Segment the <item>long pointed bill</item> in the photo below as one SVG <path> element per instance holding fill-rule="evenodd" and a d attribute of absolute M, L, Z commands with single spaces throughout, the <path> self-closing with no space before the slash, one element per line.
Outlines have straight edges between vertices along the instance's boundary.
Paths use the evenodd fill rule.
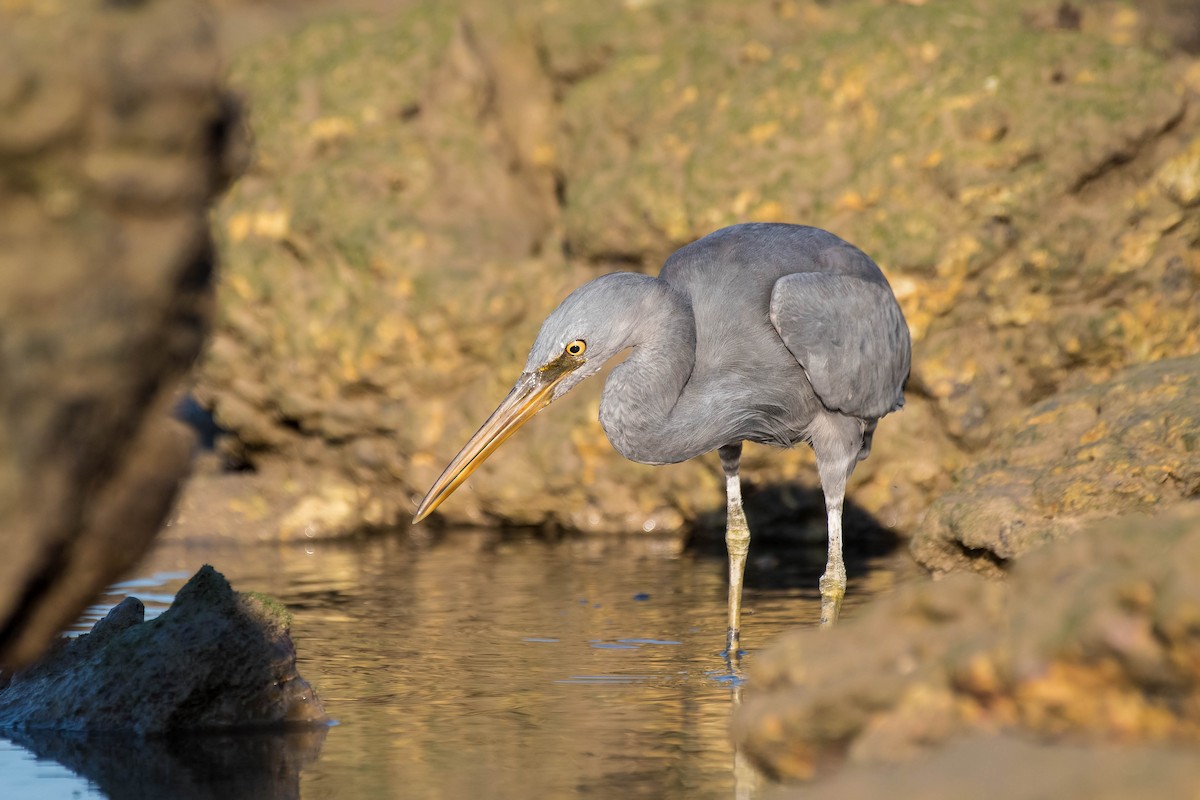
<path fill-rule="evenodd" d="M 430 514 L 451 494 L 503 443 L 524 424 L 550 403 L 553 398 L 553 390 L 566 375 L 565 373 L 547 382 L 541 382 L 536 375 L 523 376 L 506 397 L 440 475 L 421 502 L 413 519 L 414 525 Z"/>

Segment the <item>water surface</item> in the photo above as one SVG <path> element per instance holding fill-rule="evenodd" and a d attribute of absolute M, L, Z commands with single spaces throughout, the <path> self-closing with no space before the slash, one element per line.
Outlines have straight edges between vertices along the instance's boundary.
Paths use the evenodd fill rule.
<path fill-rule="evenodd" d="M 92 777 L 92 784 L 51 760 L 39 761 L 18 745 L 0 740 L 0 796 L 11 799 L 135 796 L 130 787 L 177 786 L 181 770 L 194 796 L 234 797 L 270 794 L 311 798 L 514 798 L 582 796 L 636 798 L 768 797 L 772 792 L 736 759 L 728 734 L 731 703 L 737 689 L 719 655 L 724 636 L 726 575 L 722 560 L 684 551 L 674 539 L 574 537 L 550 541 L 530 535 L 458 530 L 423 545 L 400 535 L 348 542 L 212 548 L 167 541 L 142 565 L 137 578 L 115 586 L 75 627 L 81 632 L 130 593 L 146 602 L 148 616 L 161 613 L 188 575 L 210 561 L 240 590 L 267 591 L 292 610 L 300 672 L 315 686 L 338 725 L 314 740 L 249 744 L 247 738 L 173 744 L 154 758 L 161 774 L 139 780 L 137 764 L 90 763 L 98 748 L 121 761 L 133 743 L 54 743 L 42 751 Z M 758 544 L 749 576 L 742 636 L 749 655 L 787 628 L 816 624 L 820 607 L 815 588 L 823 553 L 780 553 Z M 890 572 L 879 562 L 853 564 L 845 614 L 890 583 Z M 232 760 L 221 748 L 230 746 L 241 758 Z M 230 770 L 246 780 L 229 782 Z M 258 747 L 263 758 L 245 757 Z"/>

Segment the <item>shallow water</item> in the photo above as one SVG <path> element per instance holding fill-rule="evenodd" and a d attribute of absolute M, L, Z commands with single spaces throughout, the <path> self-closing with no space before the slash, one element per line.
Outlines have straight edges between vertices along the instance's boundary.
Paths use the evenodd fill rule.
<path fill-rule="evenodd" d="M 553 542 L 531 536 L 461 530 L 424 545 L 399 536 L 348 542 L 214 549 L 167 542 L 141 567 L 138 578 L 115 586 L 75 627 L 81 633 L 124 596 L 134 595 L 146 602 L 148 616 L 161 613 L 183 582 L 203 563 L 211 562 L 240 590 L 264 591 L 281 599 L 293 613 L 300 672 L 314 685 L 337 724 L 321 737 L 222 737 L 172 743 L 153 756 L 154 774 L 142 774 L 145 747 L 116 739 L 30 743 L 43 755 L 52 755 L 93 781 L 0 739 L 0 796 L 9 799 L 156 796 L 153 787 L 189 797 L 420 798 L 508 798 L 584 796 L 638 798 L 769 797 L 772 789 L 737 760 L 727 733 L 731 704 L 738 689 L 719 655 L 725 631 L 725 569 L 722 560 L 692 553 L 668 539 L 568 538 Z M 824 554 L 780 553 L 759 545 L 748 576 L 743 634 L 749 665 L 757 648 L 790 627 L 816 624 L 820 606 L 815 587 Z M 884 562 L 850 564 L 851 581 L 844 614 L 891 583 Z M 130 748 L 140 751 L 141 760 L 128 761 Z"/>

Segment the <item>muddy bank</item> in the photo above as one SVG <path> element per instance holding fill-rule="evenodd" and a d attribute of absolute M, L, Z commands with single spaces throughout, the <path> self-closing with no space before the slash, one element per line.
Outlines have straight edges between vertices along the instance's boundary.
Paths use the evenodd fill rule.
<path fill-rule="evenodd" d="M 230 431 L 229 456 L 258 468 L 295 472 L 298 515 L 287 527 L 339 532 L 406 521 L 416 498 L 507 389 L 543 316 L 573 285 L 614 268 L 653 271 L 673 248 L 729 222 L 776 219 L 826 226 L 872 253 L 891 278 L 913 330 L 915 362 L 907 409 L 882 422 L 873 455 L 857 471 L 850 493 L 882 526 L 910 534 L 957 469 L 986 457 L 1012 418 L 1055 393 L 1106 381 L 1128 365 L 1196 352 L 1200 325 L 1195 93 L 1200 86 L 1200 65 L 1163 32 L 1183 33 L 1168 5 L 969 2 L 949 13 L 939 4 L 881 3 L 628 4 L 608 9 L 585 3 L 498 7 L 468 0 L 454 4 L 414 2 L 387 14 L 344 16 L 248 46 L 233 63 L 232 79 L 249 98 L 261 158 L 217 215 L 229 268 L 221 282 L 219 331 L 202 367 L 199 392 Z M 599 385 L 582 388 L 515 439 L 443 509 L 448 522 L 523 524 L 595 530 L 675 530 L 721 503 L 716 460 L 657 469 L 626 463 L 613 453 L 596 422 Z M 808 452 L 750 448 L 744 463 L 749 481 L 772 487 L 815 483 Z"/>
<path fill-rule="evenodd" d="M 753 664 L 744 704 L 735 718 L 735 737 L 747 753 L 773 776 L 792 779 L 831 774 L 842 763 L 849 777 L 859 766 L 930 758 L 947 760 L 930 753 L 969 734 L 1007 732 L 1045 742 L 1165 745 L 1193 748 L 1200 739 L 1200 708 L 1197 704 L 1200 627 L 1200 550 L 1200 505 L 1188 502 L 1161 516 L 1129 515 L 1034 551 L 1015 562 L 1008 582 L 993 582 L 967 573 L 902 587 L 833 631 L 798 631 L 782 638 Z M 1053 750 L 1038 756 L 1054 762 Z"/>
<path fill-rule="evenodd" d="M 954 475 L 954 488 L 937 498 L 911 541 L 911 551 L 920 564 L 937 573 L 967 568 L 993 576 L 1001 575 L 1012 560 L 1047 542 L 1073 534 L 1098 519 L 1175 503 L 1200 496 L 1200 357 L 1194 356 L 1129 367 L 1110 380 L 1059 394 L 1020 415 L 977 462 Z"/>
<path fill-rule="evenodd" d="M 806 800 L 837 800 L 884 797 L 906 800 L 956 800 L 967 797 L 983 800 L 1035 800 L 1052 797 L 1061 800 L 1124 800 L 1131 797 L 1161 798 L 1190 796 L 1200 788 L 1200 763 L 1193 752 L 1183 749 L 1066 744 L 1046 746 L 1015 737 L 979 736 L 956 742 L 915 765 L 881 765 L 848 771 L 818 785 L 776 795 Z"/>

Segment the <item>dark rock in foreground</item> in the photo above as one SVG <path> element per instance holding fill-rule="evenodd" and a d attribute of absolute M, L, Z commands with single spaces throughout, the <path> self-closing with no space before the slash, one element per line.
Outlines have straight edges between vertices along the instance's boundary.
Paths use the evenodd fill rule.
<path fill-rule="evenodd" d="M 189 730 L 222 730 L 268 726 L 327 724 L 328 718 L 312 687 L 296 672 L 294 648 L 289 636 L 290 616 L 280 604 L 257 595 L 234 593 L 225 578 L 206 565 L 181 589 L 171 607 L 158 618 L 144 623 L 144 606 L 135 598 L 127 598 L 95 625 L 91 633 L 64 642 L 33 667 L 12 676 L 0 693 L 0 730 L 113 731 L 152 734 Z"/>
<path fill-rule="evenodd" d="M 915 758 L 926 749 L 970 732 L 1008 730 L 1054 739 L 1123 743 L 1200 743 L 1200 504 L 1187 502 L 1171 513 L 1155 517 L 1132 515 L 1029 554 L 1016 564 L 1007 583 L 964 574 L 908 585 L 874 603 L 859 616 L 831 631 L 803 630 L 786 636 L 753 663 L 744 703 L 734 719 L 735 737 L 748 756 L 774 776 L 807 779 L 833 763 L 869 764 Z"/>
<path fill-rule="evenodd" d="M 181 0 L 129 2 L 5 3 L 0 6 L 0 536 L 0 662 L 16 668 L 30 662 L 85 608 L 99 590 L 136 562 L 161 526 L 188 466 L 192 437 L 168 416 L 178 381 L 199 354 L 211 317 L 214 247 L 209 232 L 209 204 L 239 169 L 246 150 L 235 99 L 224 91 L 211 21 L 200 3 Z"/>

